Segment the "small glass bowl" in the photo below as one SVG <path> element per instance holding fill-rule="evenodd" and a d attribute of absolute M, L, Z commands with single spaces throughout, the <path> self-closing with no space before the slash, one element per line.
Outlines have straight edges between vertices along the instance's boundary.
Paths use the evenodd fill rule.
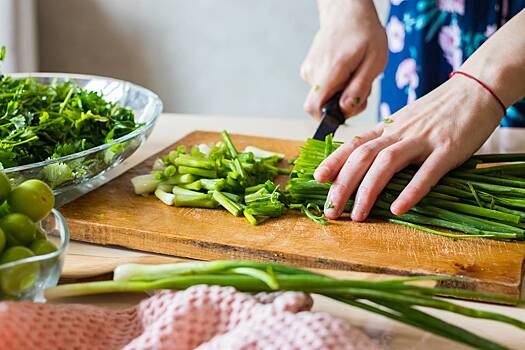
<path fill-rule="evenodd" d="M 67 247 L 69 243 L 69 231 L 65 219 L 58 210 L 53 209 L 51 213 L 38 224 L 40 230 L 47 235 L 48 240 L 54 243 L 58 250 L 48 254 L 41 255 L 19 260 L 9 263 L 0 265 L 0 300 L 30 300 L 38 302 L 45 302 L 44 293 L 45 289 L 56 286 L 60 277 L 66 252 Z M 24 280 L 25 287 L 16 291 L 8 291 L 4 290 L 3 279 L 8 278 L 10 274 L 24 276 Z"/>
<path fill-rule="evenodd" d="M 129 82 L 103 77 L 58 73 L 18 73 L 10 75 L 16 78 L 34 78 L 39 82 L 47 85 L 53 82 L 74 81 L 81 87 L 87 90 L 98 92 L 108 101 L 117 103 L 123 107 L 130 108 L 134 113 L 136 123 L 144 123 L 141 127 L 128 134 L 113 141 L 81 152 L 58 158 L 30 164 L 8 168 L 3 170 L 15 185 L 32 178 L 39 179 L 49 184 L 55 192 L 56 208 L 61 206 L 94 189 L 109 180 L 107 173 L 119 165 L 139 148 L 145 141 L 150 134 L 154 125 L 162 111 L 162 103 L 159 97 L 149 90 Z M 58 183 L 51 174 L 59 167 L 70 175 Z"/>

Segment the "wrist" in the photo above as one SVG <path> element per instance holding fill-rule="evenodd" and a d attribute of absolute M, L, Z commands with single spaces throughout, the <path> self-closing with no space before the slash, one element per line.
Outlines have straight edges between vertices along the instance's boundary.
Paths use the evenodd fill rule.
<path fill-rule="evenodd" d="M 505 89 L 506 74 L 505 67 L 499 66 L 493 62 L 493 57 L 483 57 L 480 63 L 480 59 L 474 60 L 468 60 L 457 70 L 464 72 L 473 76 L 485 84 L 494 92 L 504 105 L 506 109 L 513 103 L 515 102 L 515 98 L 510 94 L 508 89 Z"/>
<path fill-rule="evenodd" d="M 503 115 L 506 113 L 507 108 L 497 94 L 493 91 L 491 87 L 490 87 L 482 81 L 470 74 L 463 71 L 455 71 L 449 74 L 450 79 L 451 78 L 456 75 L 459 75 L 471 80 L 475 82 L 481 87 L 488 93 L 489 93 L 498 104 L 501 108 L 501 111 Z"/>
<path fill-rule="evenodd" d="M 349 19 L 359 18 L 359 21 L 367 20 L 374 16 L 378 18 L 375 6 L 372 0 L 317 0 L 319 12 L 320 27 L 330 26 L 340 21 L 346 22 Z"/>
<path fill-rule="evenodd" d="M 489 85 L 507 107 L 516 102 L 525 95 L 525 86 L 523 83 L 525 76 L 525 61 L 523 53 L 525 50 L 525 41 L 522 33 L 525 22 L 525 11 L 521 11 L 498 30 L 475 51 L 466 61 L 460 69 L 475 76 Z"/>
<path fill-rule="evenodd" d="M 472 112 L 476 115 L 478 119 L 482 119 L 496 126 L 501 120 L 504 115 L 504 112 L 497 99 L 484 87 L 476 81 L 466 76 L 457 74 L 451 77 L 448 82 L 451 86 L 450 90 L 451 98 L 461 101 L 467 105 Z M 474 75 L 469 72 L 468 74 Z M 461 68 L 459 71 L 463 71 Z"/>

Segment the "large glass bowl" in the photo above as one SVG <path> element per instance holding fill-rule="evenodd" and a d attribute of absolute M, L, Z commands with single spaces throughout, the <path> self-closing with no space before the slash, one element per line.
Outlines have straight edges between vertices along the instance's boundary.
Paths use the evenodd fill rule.
<path fill-rule="evenodd" d="M 159 97 L 149 90 L 129 82 L 103 77 L 57 73 L 19 73 L 10 75 L 16 78 L 23 78 L 32 77 L 44 84 L 50 84 L 54 81 L 74 81 L 81 87 L 87 90 L 98 92 L 107 100 L 133 110 L 136 123 L 144 123 L 140 128 L 126 135 L 111 142 L 77 153 L 55 159 L 4 169 L 4 171 L 13 182 L 17 184 L 27 179 L 34 178 L 44 181 L 52 187 L 55 193 L 57 207 L 58 207 L 99 186 L 108 180 L 107 173 L 120 164 L 140 147 L 150 134 L 155 123 L 162 110 L 162 103 Z M 58 183 L 52 173 L 58 170 L 65 172 L 69 175 Z"/>
<path fill-rule="evenodd" d="M 69 240 L 69 232 L 65 220 L 58 210 L 53 209 L 51 213 L 38 224 L 41 231 L 47 235 L 48 240 L 52 241 L 58 249 L 54 252 L 43 255 L 35 256 L 5 264 L 0 265 L 0 300 L 30 300 L 40 302 L 45 302 L 44 293 L 45 289 L 56 286 L 60 276 Z M 7 291 L 3 289 L 3 278 L 17 278 L 17 276 L 23 276 L 26 286 L 22 289 L 15 291 Z"/>

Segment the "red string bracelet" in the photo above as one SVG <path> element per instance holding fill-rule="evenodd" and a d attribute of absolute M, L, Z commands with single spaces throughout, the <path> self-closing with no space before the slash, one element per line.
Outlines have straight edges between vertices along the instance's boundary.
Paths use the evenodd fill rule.
<path fill-rule="evenodd" d="M 449 78 L 451 78 L 455 75 L 462 75 L 476 82 L 480 85 L 493 96 L 501 107 L 503 111 L 503 114 L 506 114 L 506 108 L 504 104 L 501 100 L 491 88 L 483 82 L 475 77 L 467 73 L 460 71 L 454 71 L 449 74 Z"/>

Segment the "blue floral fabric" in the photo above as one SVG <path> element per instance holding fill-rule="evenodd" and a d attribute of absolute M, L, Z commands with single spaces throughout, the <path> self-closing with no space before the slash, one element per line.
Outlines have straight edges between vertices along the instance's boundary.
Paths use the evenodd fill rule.
<path fill-rule="evenodd" d="M 390 14 L 386 26 L 386 30 L 388 38 L 389 56 L 387 67 L 381 80 L 381 100 L 379 110 L 379 119 L 382 120 L 417 98 L 431 91 L 448 79 L 449 73 L 457 69 L 485 40 L 507 21 L 525 7 L 525 0 L 391 0 Z M 525 127 L 525 99 L 508 108 L 501 126 Z"/>

